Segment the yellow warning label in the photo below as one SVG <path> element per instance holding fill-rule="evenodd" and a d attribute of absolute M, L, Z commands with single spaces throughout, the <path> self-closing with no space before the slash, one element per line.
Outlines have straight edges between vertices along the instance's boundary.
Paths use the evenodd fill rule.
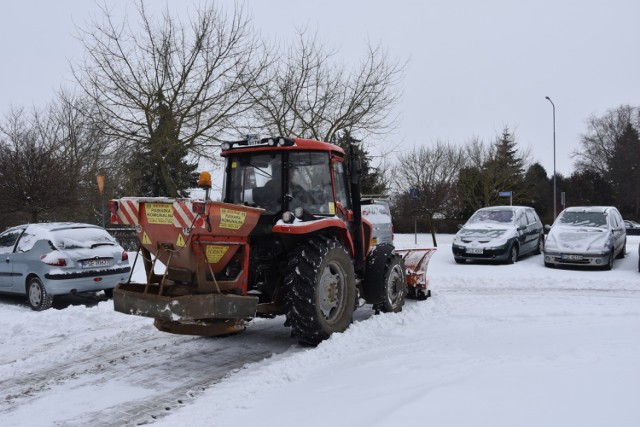
<path fill-rule="evenodd" d="M 185 245 L 185 241 L 182 235 L 183 234 L 178 234 L 178 237 L 176 242 L 176 246 L 180 247 L 184 247 Z"/>
<path fill-rule="evenodd" d="M 144 232 L 143 235 L 142 243 L 144 244 L 148 244 L 148 245 L 152 244 L 152 243 L 148 236 L 146 232 Z"/>
<path fill-rule="evenodd" d="M 334 202 L 329 202 L 328 205 L 329 213 L 333 215 L 335 214 L 335 207 Z"/>
<path fill-rule="evenodd" d="M 246 217 L 246 212 L 239 211 L 222 208 L 220 214 L 221 218 L 220 223 L 220 228 L 230 229 L 237 230 L 243 225 Z"/>
<path fill-rule="evenodd" d="M 206 258 L 208 263 L 218 263 L 225 254 L 229 248 L 228 246 L 223 246 L 209 245 L 206 249 Z"/>
<path fill-rule="evenodd" d="M 146 203 L 145 206 L 147 219 L 148 223 L 153 224 L 173 224 L 173 208 L 172 204 L 160 203 Z"/>

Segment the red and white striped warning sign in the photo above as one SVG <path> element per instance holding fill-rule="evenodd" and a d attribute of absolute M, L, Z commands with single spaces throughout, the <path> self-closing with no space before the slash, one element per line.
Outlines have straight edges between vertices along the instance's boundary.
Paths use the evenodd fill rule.
<path fill-rule="evenodd" d="M 139 204 L 137 201 L 129 199 L 120 199 L 118 204 L 118 208 L 115 214 L 111 214 L 111 222 L 115 224 L 119 224 L 138 225 L 139 221 Z"/>
<path fill-rule="evenodd" d="M 191 227 L 195 218 L 195 215 L 192 211 L 192 207 L 190 202 L 181 201 L 177 201 L 173 203 L 173 225 L 179 228 Z"/>
<path fill-rule="evenodd" d="M 173 204 L 173 226 L 184 229 L 191 228 L 200 228 L 204 227 L 204 222 L 201 217 L 196 219 L 196 215 L 193 211 L 192 202 L 186 201 L 175 201 Z"/>

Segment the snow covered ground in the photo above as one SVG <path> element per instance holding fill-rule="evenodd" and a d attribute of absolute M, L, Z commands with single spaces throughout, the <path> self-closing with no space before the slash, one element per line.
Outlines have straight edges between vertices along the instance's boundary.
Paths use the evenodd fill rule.
<path fill-rule="evenodd" d="M 227 338 L 205 338 L 169 335 L 155 330 L 150 320 L 116 313 L 111 301 L 91 301 L 35 314 L 18 298 L 0 297 L 0 425 L 5 426 L 83 426 L 152 424 L 156 426 L 327 426 L 639 426 L 640 418 L 640 274 L 637 270 L 639 236 L 628 236 L 628 257 L 616 261 L 612 271 L 543 268 L 541 255 L 525 258 L 513 265 L 455 264 L 451 252 L 451 235 L 438 235 L 438 249 L 428 269 L 433 297 L 425 301 L 409 301 L 402 313 L 373 315 L 368 305 L 357 310 L 355 323 L 344 334 L 337 334 L 316 348 L 299 347 L 280 318 L 254 320 L 246 332 Z M 414 235 L 396 235 L 398 247 L 414 247 Z M 418 246 L 432 246 L 430 236 L 418 235 Z"/>

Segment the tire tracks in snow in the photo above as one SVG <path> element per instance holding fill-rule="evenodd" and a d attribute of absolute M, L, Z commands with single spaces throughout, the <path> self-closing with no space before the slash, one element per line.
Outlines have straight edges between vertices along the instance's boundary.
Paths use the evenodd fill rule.
<path fill-rule="evenodd" d="M 12 414 L 19 409 L 39 407 L 39 399 L 55 392 L 56 388 L 63 390 L 88 390 L 103 387 L 110 382 L 125 384 L 133 389 L 144 391 L 144 397 L 127 398 L 123 395 L 114 400 L 106 397 L 103 405 L 95 404 L 86 412 L 71 419 L 61 419 L 49 420 L 58 426 L 115 426 L 148 424 L 169 413 L 175 408 L 191 401 L 217 382 L 239 370 L 244 366 L 287 351 L 303 351 L 304 347 L 297 347 L 282 324 L 282 319 L 272 319 L 251 325 L 248 330 L 236 336 L 216 338 L 207 338 L 153 333 L 149 336 L 137 336 L 127 342 L 115 341 L 102 345 L 93 346 L 64 361 L 53 361 L 45 366 L 34 366 L 26 376 L 23 371 L 21 377 L 3 381 L 0 405 L 0 419 Z"/>

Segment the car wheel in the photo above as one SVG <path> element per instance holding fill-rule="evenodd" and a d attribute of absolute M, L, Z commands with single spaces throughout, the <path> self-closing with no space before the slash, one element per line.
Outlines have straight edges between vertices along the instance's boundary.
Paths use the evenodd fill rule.
<path fill-rule="evenodd" d="M 605 270 L 612 270 L 613 266 L 614 258 L 614 249 L 612 249 L 609 255 L 608 261 L 606 265 L 604 267 Z"/>
<path fill-rule="evenodd" d="M 27 294 L 30 306 L 32 310 L 37 311 L 42 311 L 48 309 L 52 306 L 53 298 L 52 296 L 48 294 L 44 286 L 41 281 L 38 277 L 32 277 L 29 281 L 27 287 Z"/>
<path fill-rule="evenodd" d="M 104 289 L 103 291 L 105 295 L 108 299 L 112 299 L 113 297 L 113 288 L 109 288 L 111 289 Z"/>
<path fill-rule="evenodd" d="M 518 250 L 517 245 L 513 244 L 511 248 L 509 253 L 509 257 L 507 261 L 508 264 L 513 264 L 517 262 L 518 258 Z"/>
<path fill-rule="evenodd" d="M 625 241 L 620 252 L 619 253 L 617 257 L 618 259 L 622 259 L 625 258 L 626 254 L 626 238 Z"/>
<path fill-rule="evenodd" d="M 544 249 L 544 236 L 542 233 L 539 237 L 537 247 L 535 253 L 535 254 L 539 254 L 543 253 Z"/>

